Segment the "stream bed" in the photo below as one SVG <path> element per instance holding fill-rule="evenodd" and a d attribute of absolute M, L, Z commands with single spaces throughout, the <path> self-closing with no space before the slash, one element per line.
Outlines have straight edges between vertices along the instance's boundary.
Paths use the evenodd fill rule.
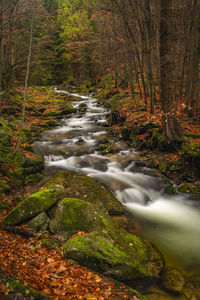
<path fill-rule="evenodd" d="M 163 194 L 163 190 L 165 183 L 163 179 L 154 174 L 154 171 L 148 168 L 138 160 L 138 153 L 133 149 L 128 149 L 126 145 L 121 141 L 115 142 L 115 153 L 102 155 L 99 149 L 99 143 L 106 139 L 106 118 L 109 112 L 106 108 L 99 106 L 97 99 L 90 96 L 83 96 L 56 89 L 57 93 L 67 94 L 74 96 L 74 100 L 71 104 L 77 109 L 77 113 L 62 119 L 59 126 L 51 130 L 44 132 L 40 139 L 34 143 L 34 151 L 44 155 L 47 170 L 53 168 L 59 170 L 69 170 L 85 174 L 95 179 L 107 187 L 140 224 L 143 237 L 151 241 L 160 249 L 168 263 L 173 264 L 189 272 L 195 269 L 199 269 L 200 263 L 200 208 L 195 201 L 190 200 L 186 195 L 182 194 L 174 196 L 170 196 Z M 161 296 L 156 298 L 153 294 L 147 299 L 175 299 L 168 296 Z M 85 111 L 78 109 L 85 106 Z"/>

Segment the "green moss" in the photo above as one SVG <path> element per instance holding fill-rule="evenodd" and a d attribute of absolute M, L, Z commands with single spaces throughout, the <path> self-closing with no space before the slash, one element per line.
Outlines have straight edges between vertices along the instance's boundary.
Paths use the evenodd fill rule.
<path fill-rule="evenodd" d="M 200 155 L 200 145 L 196 145 L 195 143 L 191 143 L 189 144 L 184 144 L 183 143 L 182 148 L 187 156 L 188 155 L 189 155 L 193 157 L 199 157 Z"/>
<path fill-rule="evenodd" d="M 44 300 L 49 300 L 51 299 L 47 296 L 39 292 L 32 290 L 29 286 L 25 285 L 24 285 L 18 280 L 14 279 L 2 274 L 0 274 L 0 278 L 4 283 L 6 287 L 5 295 L 10 299 L 10 297 L 13 298 L 27 299 Z"/>
<path fill-rule="evenodd" d="M 163 266 L 163 262 L 159 253 L 151 249 L 151 246 L 146 244 L 138 237 L 134 235 L 118 231 L 100 232 L 95 231 L 86 235 L 76 237 L 64 244 L 64 254 L 67 258 L 71 258 L 88 267 L 104 273 L 122 281 L 130 280 L 135 278 L 150 277 L 158 277 Z"/>
<path fill-rule="evenodd" d="M 118 214 L 122 213 L 123 209 L 121 204 L 111 193 L 98 183 L 92 178 L 85 175 L 81 175 L 66 171 L 59 171 L 52 180 L 47 183 L 47 187 L 50 187 L 56 184 L 63 185 L 65 188 L 65 198 L 76 198 L 88 201 L 89 202 L 97 204 L 99 203 L 103 204 L 108 211 L 111 215 Z"/>
<path fill-rule="evenodd" d="M 165 187 L 164 190 L 164 194 L 167 194 L 172 195 L 176 194 L 176 190 L 174 186 L 173 185 L 169 185 Z"/>
<path fill-rule="evenodd" d="M 188 183 L 184 183 L 178 186 L 178 191 L 183 193 L 187 193 L 190 192 L 190 188 Z"/>
<path fill-rule="evenodd" d="M 52 250 L 58 248 L 58 244 L 53 240 L 48 238 L 43 238 L 42 240 L 41 238 L 42 245 L 48 249 L 48 250 Z"/>
<path fill-rule="evenodd" d="M 60 114 L 60 112 L 53 109 L 52 110 L 46 113 L 44 113 L 42 114 L 46 117 L 47 116 L 56 116 Z"/>
<path fill-rule="evenodd" d="M 151 139 L 149 141 L 149 146 L 151 149 L 155 149 L 158 148 L 160 150 L 165 150 L 165 141 L 164 137 L 161 132 L 162 131 L 158 128 L 153 130 L 152 129 L 148 130 L 148 133 L 151 134 Z"/>
<path fill-rule="evenodd" d="M 24 200 L 14 209 L 7 215 L 3 223 L 5 224 L 12 225 L 20 224 L 21 223 L 32 218 L 38 214 L 47 210 L 55 204 L 61 198 L 63 194 L 63 189 L 60 187 L 56 187 L 58 188 L 43 190 L 38 192 L 32 195 Z"/>
<path fill-rule="evenodd" d="M 104 230 L 117 229 L 117 227 L 112 220 L 108 214 L 103 208 L 85 201 L 77 199 L 71 198 L 63 198 L 58 204 L 56 208 L 53 208 L 53 218 L 50 220 L 49 227 L 52 233 L 61 235 L 66 238 L 70 236 L 79 231 L 90 232 L 94 230 Z"/>
<path fill-rule="evenodd" d="M 100 152 L 103 154 L 107 154 L 115 152 L 114 151 L 114 149 L 112 145 L 108 145 L 108 146 Z"/>
<path fill-rule="evenodd" d="M 200 133 L 183 133 L 184 136 L 190 137 L 199 138 L 200 137 Z"/>
<path fill-rule="evenodd" d="M 166 164 L 165 163 L 161 163 L 158 168 L 159 168 L 159 172 L 160 170 L 162 173 L 166 173 L 165 172 L 167 168 Z"/>
<path fill-rule="evenodd" d="M 11 189 L 11 187 L 6 183 L 0 179 L 0 193 L 3 192 L 9 192 Z"/>
<path fill-rule="evenodd" d="M 36 174 L 32 174 L 28 176 L 26 176 L 25 181 L 26 185 L 28 183 L 35 183 L 41 181 L 43 177 L 43 174 L 37 173 Z"/>

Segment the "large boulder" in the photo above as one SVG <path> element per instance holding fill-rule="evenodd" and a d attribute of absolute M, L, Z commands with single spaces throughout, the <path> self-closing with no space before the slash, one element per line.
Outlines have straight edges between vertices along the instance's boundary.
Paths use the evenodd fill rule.
<path fill-rule="evenodd" d="M 110 215 L 117 215 L 122 213 L 123 209 L 121 204 L 105 187 L 101 185 L 92 178 L 82 174 L 77 174 L 67 171 L 59 171 L 52 180 L 48 182 L 46 186 L 50 187 L 55 184 L 63 185 L 65 189 L 65 198 L 76 198 L 84 200 L 96 204 L 100 203 L 104 205 L 105 209 L 107 209 Z"/>
<path fill-rule="evenodd" d="M 92 204 L 88 202 L 82 200 L 71 198 L 65 198 L 58 202 L 56 207 L 52 209 L 52 212 L 50 210 L 50 215 L 52 214 L 53 218 L 50 220 L 49 227 L 50 231 L 54 234 L 67 238 L 79 231 L 90 232 L 96 230 L 102 230 L 117 229 L 117 225 L 113 222 L 107 211 L 101 206 Z"/>
<path fill-rule="evenodd" d="M 4 221 L 4 224 L 11 225 L 15 225 L 20 224 L 28 220 L 41 213 L 42 212 L 44 212 L 50 208 L 58 201 L 62 198 L 63 194 L 63 189 L 60 185 L 51 189 L 42 190 L 37 192 L 24 200 L 15 208 L 7 215 Z"/>
<path fill-rule="evenodd" d="M 44 212 L 40 213 L 40 214 L 36 216 L 27 223 L 30 228 L 32 228 L 37 231 L 42 232 L 46 231 L 48 226 L 49 220 L 49 219 L 46 213 Z"/>
<path fill-rule="evenodd" d="M 154 279 L 158 278 L 163 266 L 163 260 L 159 252 L 149 244 L 143 241 L 135 235 L 118 231 L 102 232 L 98 231 L 94 231 L 88 234 L 75 237 L 64 244 L 64 256 L 69 259 L 69 258 L 74 260 L 85 266 L 121 281 L 131 283 L 135 278 Z"/>

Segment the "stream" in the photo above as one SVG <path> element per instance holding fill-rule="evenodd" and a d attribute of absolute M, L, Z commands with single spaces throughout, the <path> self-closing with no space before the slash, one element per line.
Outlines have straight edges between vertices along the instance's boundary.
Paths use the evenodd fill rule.
<path fill-rule="evenodd" d="M 175 196 L 163 195 L 164 180 L 155 175 L 153 170 L 148 168 L 138 160 L 138 153 L 133 149 L 124 148 L 126 145 L 121 141 L 115 143 L 116 153 L 112 154 L 102 155 L 98 148 L 99 141 L 101 141 L 106 134 L 106 117 L 109 112 L 106 108 L 99 106 L 97 99 L 90 96 L 83 96 L 56 89 L 56 93 L 68 94 L 75 97 L 72 105 L 79 111 L 80 104 L 86 107 L 85 113 L 78 112 L 62 119 L 59 126 L 52 130 L 44 132 L 40 139 L 34 143 L 34 151 L 44 155 L 47 172 L 49 168 L 61 170 L 68 170 L 86 174 L 108 187 L 115 196 L 140 224 L 142 233 L 145 238 L 153 242 L 161 251 L 167 261 L 188 271 L 199 267 L 200 263 L 200 208 L 195 201 L 190 200 L 185 194 L 179 194 Z"/>

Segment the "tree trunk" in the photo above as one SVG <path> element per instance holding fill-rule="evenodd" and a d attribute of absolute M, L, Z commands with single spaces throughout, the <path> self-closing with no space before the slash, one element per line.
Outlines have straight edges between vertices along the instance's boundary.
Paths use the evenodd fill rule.
<path fill-rule="evenodd" d="M 161 0 L 161 4 L 160 21 L 161 19 L 160 28 L 160 58 L 161 80 L 161 85 L 160 98 L 162 109 L 162 125 L 163 133 L 165 140 L 166 144 L 173 144 L 177 140 L 178 136 L 178 125 L 176 119 L 176 112 L 174 107 L 173 98 L 173 67 L 172 52 L 171 54 L 172 48 L 172 29 L 171 24 L 172 20 L 171 19 L 173 15 L 172 12 L 172 0 Z"/>

